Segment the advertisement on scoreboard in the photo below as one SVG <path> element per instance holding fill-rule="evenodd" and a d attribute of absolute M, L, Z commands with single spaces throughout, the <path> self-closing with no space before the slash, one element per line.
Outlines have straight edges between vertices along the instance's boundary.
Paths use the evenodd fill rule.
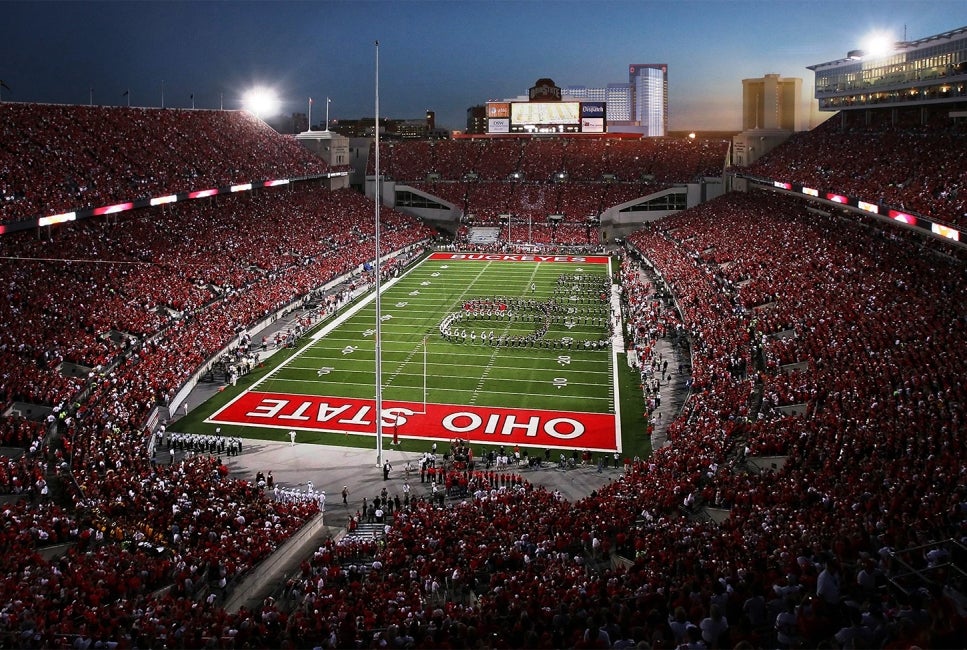
<path fill-rule="evenodd" d="M 488 133 L 510 133 L 510 121 L 506 118 L 488 118 Z"/>
<path fill-rule="evenodd" d="M 486 105 L 486 114 L 489 119 L 496 118 L 510 118 L 510 102 L 488 102 Z"/>
<path fill-rule="evenodd" d="M 606 119 L 606 102 L 581 102 L 581 118 L 595 118 Z"/>
<path fill-rule="evenodd" d="M 584 133 L 604 133 L 606 130 L 606 102 L 581 102 L 581 131 Z"/>

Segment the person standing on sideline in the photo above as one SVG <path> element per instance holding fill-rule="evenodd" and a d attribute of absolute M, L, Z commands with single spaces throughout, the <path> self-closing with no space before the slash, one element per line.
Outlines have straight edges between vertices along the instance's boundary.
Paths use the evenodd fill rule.
<path fill-rule="evenodd" d="M 348 497 L 349 493 L 348 486 L 344 486 L 342 490 L 342 501 L 344 505 L 348 507 Z"/>
<path fill-rule="evenodd" d="M 295 444 L 296 436 L 297 434 L 295 430 L 291 430 L 289 433 L 290 442 L 290 446 L 294 446 Z"/>
<path fill-rule="evenodd" d="M 388 479 L 389 473 L 392 468 L 391 464 L 387 461 L 386 461 L 383 466 L 383 471 L 384 481 Z"/>

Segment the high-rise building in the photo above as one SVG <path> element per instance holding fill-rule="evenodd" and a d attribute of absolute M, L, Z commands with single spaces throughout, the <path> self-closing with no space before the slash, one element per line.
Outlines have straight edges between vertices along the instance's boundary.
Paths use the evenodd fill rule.
<path fill-rule="evenodd" d="M 632 123 L 642 129 L 643 135 L 650 137 L 666 136 L 668 121 L 668 91 L 667 64 L 630 64 L 629 69 L 629 81 L 632 93 Z"/>
<path fill-rule="evenodd" d="M 802 78 L 784 78 L 777 74 L 768 74 L 761 78 L 742 79 L 743 97 L 742 131 L 746 131 L 755 129 L 780 130 L 795 132 L 803 130 L 804 114 L 801 97 Z"/>
<path fill-rule="evenodd" d="M 801 98 L 801 78 L 783 78 L 778 74 L 768 74 L 763 77 L 742 80 L 743 92 L 742 132 L 733 136 L 732 162 L 737 168 L 750 165 L 790 137 L 794 132 L 803 130 L 804 114 Z"/>

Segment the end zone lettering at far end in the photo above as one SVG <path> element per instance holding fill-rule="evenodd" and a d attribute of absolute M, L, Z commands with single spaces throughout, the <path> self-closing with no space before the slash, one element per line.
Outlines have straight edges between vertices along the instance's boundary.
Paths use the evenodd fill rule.
<path fill-rule="evenodd" d="M 458 438 L 472 443 L 514 445 L 543 448 L 584 449 L 595 451 L 619 451 L 616 417 L 611 414 L 487 407 L 384 401 L 381 421 L 382 433 L 405 439 L 450 440 Z M 369 436 L 376 436 L 375 400 L 254 392 L 246 392 L 212 415 L 207 421 L 215 424 L 290 430 L 295 429 Z"/>
<path fill-rule="evenodd" d="M 610 259 L 606 256 L 581 256 L 559 255 L 513 254 L 487 253 L 453 253 L 437 252 L 430 255 L 428 259 L 432 260 L 465 261 L 496 261 L 519 262 L 568 263 L 607 264 Z"/>

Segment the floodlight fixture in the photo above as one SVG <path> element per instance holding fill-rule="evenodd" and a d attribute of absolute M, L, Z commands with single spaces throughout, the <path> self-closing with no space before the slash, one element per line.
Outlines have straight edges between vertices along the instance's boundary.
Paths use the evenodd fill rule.
<path fill-rule="evenodd" d="M 862 47 L 862 54 L 863 58 L 877 58 L 885 56 L 891 53 L 894 49 L 895 38 L 887 32 L 883 31 L 878 31 L 869 33 L 863 40 Z"/>
<path fill-rule="evenodd" d="M 250 112 L 260 119 L 271 117 L 277 114 L 281 107 L 281 102 L 277 94 L 273 89 L 266 87 L 254 87 L 245 93 L 242 99 L 244 109 Z"/>

